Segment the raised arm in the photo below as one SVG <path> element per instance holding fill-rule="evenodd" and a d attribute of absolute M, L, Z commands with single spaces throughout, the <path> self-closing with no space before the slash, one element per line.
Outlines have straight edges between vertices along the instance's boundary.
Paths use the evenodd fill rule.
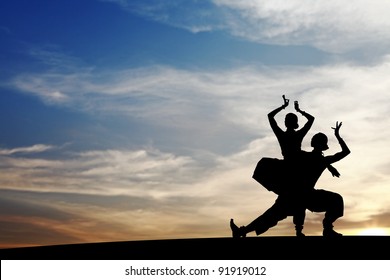
<path fill-rule="evenodd" d="M 286 100 L 285 95 L 281 96 L 283 97 L 284 103 L 283 105 L 275 109 L 268 114 L 268 118 L 271 119 L 271 118 L 273 119 L 277 113 L 278 113 L 282 110 L 286 108 L 289 104 L 289 99 L 287 99 Z"/>
<path fill-rule="evenodd" d="M 344 140 L 341 138 L 340 133 L 340 128 L 342 124 L 342 122 L 336 122 L 336 126 L 331 128 L 334 129 L 335 136 L 339 143 L 342 150 L 339 152 L 331 156 L 327 156 L 326 158 L 330 164 L 331 163 L 338 161 L 342 159 L 351 153 L 351 152 Z"/>
<path fill-rule="evenodd" d="M 307 121 L 303 127 L 302 127 L 301 131 L 303 131 L 305 135 L 308 131 L 309 131 L 311 127 L 314 122 L 314 117 L 308 113 L 300 109 L 298 101 L 294 101 L 294 107 L 296 111 L 304 116 L 307 120 Z"/>
<path fill-rule="evenodd" d="M 286 108 L 289 104 L 289 99 L 287 99 L 286 100 L 285 95 L 283 95 L 284 104 L 281 106 L 275 109 L 269 113 L 268 114 L 268 119 L 271 126 L 271 127 L 274 131 L 280 129 L 277 124 L 275 119 L 275 115 L 281 111 L 282 110 Z"/>

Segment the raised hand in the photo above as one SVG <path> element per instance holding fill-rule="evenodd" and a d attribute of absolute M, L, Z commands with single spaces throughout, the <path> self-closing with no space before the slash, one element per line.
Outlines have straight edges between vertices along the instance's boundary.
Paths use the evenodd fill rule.
<path fill-rule="evenodd" d="M 334 132 L 336 137 L 339 138 L 340 138 L 340 136 L 339 131 L 342 124 L 342 122 L 338 122 L 337 120 L 336 125 L 337 126 L 331 128 L 335 130 L 335 132 Z"/>
<path fill-rule="evenodd" d="M 287 99 L 286 100 L 285 95 L 282 95 L 284 102 L 283 107 L 286 108 L 289 104 L 289 99 Z"/>
<path fill-rule="evenodd" d="M 300 112 L 299 104 L 298 101 L 294 101 L 294 107 L 297 112 Z"/>

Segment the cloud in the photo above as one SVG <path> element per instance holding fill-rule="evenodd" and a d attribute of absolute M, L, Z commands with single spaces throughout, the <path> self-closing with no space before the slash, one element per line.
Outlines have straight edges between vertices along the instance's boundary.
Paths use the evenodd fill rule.
<path fill-rule="evenodd" d="M 216 4 L 234 11 L 228 25 L 235 34 L 258 41 L 286 45 L 290 44 L 297 45 L 311 45 L 324 50 L 334 52 L 343 52 L 351 49 L 381 45 L 387 46 L 388 36 L 387 30 L 390 25 L 390 21 L 386 15 L 390 7 L 387 1 L 374 1 L 369 5 L 364 1 L 356 1 L 349 3 L 338 1 L 315 2 L 311 1 L 255 1 L 251 0 L 245 1 L 215 0 Z"/>
<path fill-rule="evenodd" d="M 125 0 L 101 0 L 99 1 L 116 3 L 125 10 L 140 15 L 149 19 L 173 26 L 185 29 L 193 33 L 213 31 L 217 28 L 222 29 L 222 23 L 219 22 L 221 10 L 217 9 L 213 1 L 182 0 L 168 1 L 155 0 L 149 1 L 141 1 L 137 0 L 133 1 Z"/>
<path fill-rule="evenodd" d="M 381 125 L 385 120 L 381 117 L 388 111 L 388 90 L 390 86 L 386 78 L 389 67 L 389 57 L 385 57 L 383 61 L 374 65 L 365 66 L 342 63 L 317 67 L 245 67 L 217 71 L 182 70 L 167 66 L 160 66 L 132 69 L 108 73 L 100 72 L 87 72 L 82 69 L 71 74 L 61 73 L 21 74 L 11 81 L 13 87 L 24 92 L 36 95 L 46 102 L 56 100 L 59 104 L 92 113 L 126 116 L 142 119 L 163 127 L 170 126 L 185 130 L 189 127 L 198 132 L 206 130 L 210 133 L 217 127 L 212 124 L 221 123 L 221 127 L 228 127 L 235 124 L 248 130 L 254 127 L 267 127 L 266 122 L 259 126 L 260 116 L 264 116 L 269 109 L 261 105 L 280 102 L 279 98 L 282 94 L 302 100 L 304 106 L 319 114 L 328 115 L 330 109 L 335 117 L 342 115 L 345 121 L 354 119 L 354 123 L 362 122 L 366 123 L 374 121 Z M 365 136 L 376 135 L 373 131 Z"/>
<path fill-rule="evenodd" d="M 36 45 L 30 45 L 28 51 L 28 55 L 32 58 L 40 62 L 44 65 L 49 66 L 53 69 L 60 69 L 63 71 L 67 70 L 71 72 L 74 66 L 81 64 L 81 62 L 75 57 L 65 53 L 61 47 L 57 45 L 51 44 L 43 44 L 38 46 Z"/>
<path fill-rule="evenodd" d="M 54 146 L 50 145 L 39 144 L 35 144 L 35 145 L 28 147 L 21 147 L 10 149 L 0 149 L 0 155 L 10 155 L 19 153 L 23 154 L 32 153 L 38 153 L 47 151 L 52 149 L 55 148 Z"/>
<path fill-rule="evenodd" d="M 386 31 L 390 25 L 390 21 L 386 15 L 390 7 L 388 1 L 373 1 L 368 7 L 366 1 L 355 1 L 351 3 L 346 3 L 339 1 L 314 2 L 310 1 L 291 1 L 287 2 L 281 1 L 242 1 L 238 2 L 226 0 L 217 0 L 216 3 L 232 11 L 227 24 L 232 33 L 241 37 L 262 43 L 286 45 L 310 45 L 325 51 L 339 53 L 355 50 L 367 50 L 384 51 L 388 46 L 388 35 Z"/>
<path fill-rule="evenodd" d="M 163 196 L 176 187 L 190 182 L 194 180 L 189 174 L 198 168 L 191 158 L 161 152 L 154 149 L 146 150 L 115 150 L 87 151 L 79 153 L 73 153 L 69 159 L 54 159 L 23 157 L 13 157 L 13 153 L 4 153 L 1 159 L 1 167 L 8 172 L 0 178 L 0 185 L 7 189 L 13 189 L 41 192 L 63 192 L 85 194 L 113 195 L 123 194 L 143 196 Z M 24 151 L 24 148 L 16 148 L 12 151 Z"/>
<path fill-rule="evenodd" d="M 169 236 L 185 234 L 186 230 L 191 226 L 194 233 L 203 231 L 192 222 L 188 222 L 184 228 L 176 224 L 184 224 L 188 221 L 194 221 L 191 217 L 204 202 L 200 199 L 182 198 L 178 197 L 162 200 L 149 197 L 135 197 L 124 195 L 117 196 L 69 193 L 61 193 L 25 191 L 1 190 L 0 223 L 3 227 L 0 233 L 0 247 L 7 246 L 16 247 L 55 244 L 64 244 L 84 242 L 97 242 L 108 241 L 165 238 Z M 176 213 L 179 207 L 180 212 Z"/>
<path fill-rule="evenodd" d="M 146 2 L 142 1 L 111 0 L 109 2 L 115 2 L 125 9 L 129 11 L 166 24 L 186 29 L 195 32 L 204 31 L 227 30 L 233 35 L 263 44 L 288 45 L 309 45 L 328 52 L 341 53 L 356 50 L 364 50 L 373 54 L 377 52 L 383 53 L 388 49 L 390 20 L 388 14 L 390 3 L 385 0 L 372 0 L 369 5 L 363 0 L 349 2 L 333 0 L 329 1 L 309 1 L 294 0 L 290 1 L 276 0 L 251 0 L 237 1 L 231 0 L 195 1 L 164 1 L 158 0 Z"/>

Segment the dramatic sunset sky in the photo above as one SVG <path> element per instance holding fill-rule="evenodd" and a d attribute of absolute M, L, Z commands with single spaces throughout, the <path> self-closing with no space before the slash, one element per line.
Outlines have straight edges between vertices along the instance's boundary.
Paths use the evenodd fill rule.
<path fill-rule="evenodd" d="M 12 247 L 69 243 L 230 236 L 229 221 L 233 217 L 238 225 L 247 224 L 272 205 L 277 196 L 251 179 L 254 167 L 261 157 L 281 158 L 279 146 L 266 117 L 268 112 L 283 104 L 283 93 L 292 103 L 276 117 L 282 128 L 285 113 L 294 112 L 292 101 L 298 100 L 301 108 L 317 118 L 303 143 L 303 150 L 310 150 L 310 136 L 320 131 L 328 135 L 330 148 L 325 154 L 333 154 L 340 149 L 331 129 L 338 120 L 343 122 L 340 133 L 353 153 L 334 165 L 341 173 L 341 178 L 334 178 L 326 170 L 316 186 L 340 193 L 344 197 L 345 213 L 335 224 L 335 229 L 345 235 L 390 234 L 390 10 L 389 0 L 322 1 L 304 0 L 71 0 L 9 0 L 0 2 L 0 247 Z M 307 213 L 304 231 L 307 235 L 321 235 L 323 213 Z M 264 235 L 294 235 L 294 228 L 290 216 Z"/>

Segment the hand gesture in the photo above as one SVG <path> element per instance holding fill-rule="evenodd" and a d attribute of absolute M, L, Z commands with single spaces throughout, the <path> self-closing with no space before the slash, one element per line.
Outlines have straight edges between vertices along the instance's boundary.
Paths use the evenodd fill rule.
<path fill-rule="evenodd" d="M 286 108 L 289 104 L 289 99 L 287 99 L 286 100 L 285 95 L 282 95 L 284 101 L 283 108 Z"/>
<path fill-rule="evenodd" d="M 297 112 L 300 112 L 299 104 L 298 101 L 294 101 L 294 107 Z"/>
<path fill-rule="evenodd" d="M 335 132 L 334 132 L 336 137 L 339 138 L 340 138 L 340 136 L 339 131 L 342 124 L 342 122 L 339 123 L 337 120 L 336 125 L 337 126 L 331 128 L 335 130 Z"/>

